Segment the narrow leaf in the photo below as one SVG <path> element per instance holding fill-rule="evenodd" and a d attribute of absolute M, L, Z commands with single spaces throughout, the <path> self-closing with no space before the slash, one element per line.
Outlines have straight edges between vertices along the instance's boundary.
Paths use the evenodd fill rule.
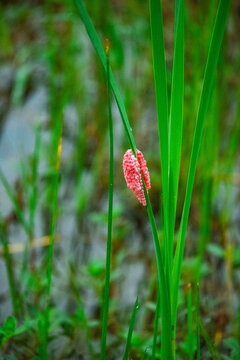
<path fill-rule="evenodd" d="M 74 0 L 75 4 L 80 15 L 92 44 L 96 51 L 99 57 L 104 69 L 105 73 L 107 73 L 107 65 L 106 56 L 102 45 L 99 37 L 85 7 L 82 0 Z M 125 107 L 118 88 L 111 70 L 110 68 L 110 82 L 114 96 L 116 100 L 123 123 L 125 129 L 127 134 L 130 146 L 134 154 L 136 155 L 136 147 L 134 139 L 132 134 L 132 130 L 128 119 Z"/>
<path fill-rule="evenodd" d="M 114 169 L 114 154 L 113 131 L 113 127 L 111 105 L 111 94 L 109 72 L 109 59 L 107 54 L 107 95 L 108 105 L 109 127 L 109 139 L 110 147 L 109 151 L 110 157 L 109 182 L 109 196 L 108 219 L 107 246 L 106 259 L 106 271 L 104 293 L 103 305 L 102 326 L 101 351 L 100 360 L 106 360 L 106 348 L 107 330 L 108 318 L 109 300 L 110 278 L 111 259 L 112 237 L 112 229 L 113 207 L 113 191 Z"/>
<path fill-rule="evenodd" d="M 152 47 L 153 63 L 155 86 L 156 103 L 157 109 L 158 125 L 160 149 L 160 154 L 162 177 L 163 198 L 164 218 L 164 226 L 166 239 L 168 232 L 168 107 L 167 84 L 164 38 L 161 0 L 150 0 L 150 19 L 151 31 Z"/>
<path fill-rule="evenodd" d="M 183 256 L 188 219 L 191 201 L 193 186 L 200 149 L 203 134 L 204 124 L 212 93 L 216 69 L 227 19 L 231 0 L 220 0 L 214 27 L 210 44 L 203 82 L 203 86 L 200 101 L 196 124 L 192 148 L 185 198 L 178 239 L 176 251 L 174 259 L 173 276 L 173 315 L 174 324 L 176 321 L 178 291 L 181 273 L 181 267 Z"/>
<path fill-rule="evenodd" d="M 176 209 L 178 193 L 179 173 L 180 169 L 181 153 L 182 137 L 183 115 L 184 80 L 184 0 L 176 0 L 175 9 L 175 23 L 174 46 L 173 71 L 172 74 L 171 102 L 170 115 L 170 124 L 169 147 L 169 245 L 170 267 L 169 272 L 172 268 L 173 244 L 175 225 Z"/>
<path fill-rule="evenodd" d="M 133 309 L 129 326 L 128 332 L 126 345 L 123 357 L 123 360 L 127 360 L 131 345 L 131 341 L 132 337 L 133 329 L 135 321 L 136 315 L 138 308 L 138 298 L 137 298 L 134 305 Z"/>

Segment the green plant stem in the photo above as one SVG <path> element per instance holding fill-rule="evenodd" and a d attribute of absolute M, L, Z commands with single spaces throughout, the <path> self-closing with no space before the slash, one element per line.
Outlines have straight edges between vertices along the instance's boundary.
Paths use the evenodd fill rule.
<path fill-rule="evenodd" d="M 196 316 L 196 320 L 197 338 L 197 360 L 200 360 L 200 294 L 200 286 L 198 282 L 197 284 L 196 304 L 196 308 L 197 313 Z"/>
<path fill-rule="evenodd" d="M 152 208 L 143 177 L 142 178 L 144 190 L 147 206 L 147 210 L 151 227 L 155 249 L 155 253 L 157 265 L 158 273 L 158 285 L 161 293 L 162 305 L 161 307 L 162 311 L 162 338 L 161 347 L 162 359 L 169 360 L 173 359 L 172 348 L 172 337 L 171 314 L 171 306 L 169 290 L 167 279 L 166 275 L 165 275 L 163 259 L 162 253 L 159 242 L 157 228 L 153 213 Z"/>
<path fill-rule="evenodd" d="M 188 352 L 189 360 L 193 360 L 194 356 L 194 336 L 193 329 L 192 310 L 192 291 L 191 284 L 189 284 L 188 292 L 187 296 L 187 300 L 188 318 L 188 341 L 187 339 L 188 345 Z"/>
<path fill-rule="evenodd" d="M 30 209 L 29 214 L 29 225 L 30 229 L 29 231 L 28 240 L 25 248 L 23 257 L 22 274 L 24 274 L 27 268 L 30 261 L 30 266 L 31 270 L 35 270 L 36 253 L 35 249 L 30 250 L 32 243 L 34 239 L 34 220 L 37 203 L 37 188 L 38 166 L 39 162 L 40 142 L 40 130 L 39 126 L 36 130 L 35 143 L 34 153 L 32 159 L 32 189 L 30 197 L 29 206 Z"/>
<path fill-rule="evenodd" d="M 174 239 L 175 224 L 178 190 L 178 189 L 181 155 L 182 138 L 183 116 L 184 81 L 184 0 L 175 0 L 175 18 L 174 41 L 174 49 L 173 68 L 172 77 L 171 100 L 170 114 L 169 135 L 169 154 L 168 158 L 169 194 L 169 235 L 168 246 L 169 266 L 168 270 L 171 284 L 173 251 Z"/>
<path fill-rule="evenodd" d="M 84 24 L 85 28 L 92 43 L 96 51 L 103 66 L 105 73 L 107 73 L 107 66 L 106 55 L 103 48 L 99 37 L 85 7 L 82 0 L 73 0 Z M 127 115 L 125 107 L 118 88 L 113 75 L 110 66 L 109 68 L 109 74 L 110 82 L 112 89 L 122 120 L 128 139 L 131 149 L 136 157 L 136 147 L 130 124 Z"/>
<path fill-rule="evenodd" d="M 23 228 L 28 236 L 31 232 L 30 226 L 29 225 L 25 219 L 23 213 L 22 209 L 20 209 L 19 205 L 18 205 L 16 197 L 13 191 L 4 174 L 0 168 L 0 180 L 8 195 L 8 196 L 11 201 L 19 221 L 23 227 Z"/>
<path fill-rule="evenodd" d="M 202 90 L 196 124 L 192 148 L 185 198 L 181 221 L 176 251 L 175 253 L 173 271 L 173 298 L 172 309 L 174 329 L 174 334 L 175 334 L 176 327 L 178 292 L 181 274 L 181 268 L 183 256 L 189 213 L 196 169 L 200 150 L 205 120 L 212 93 L 216 69 L 223 37 L 231 0 L 220 0 L 218 10 L 214 27 L 210 44 L 208 56 L 205 71 Z"/>
<path fill-rule="evenodd" d="M 3 222 L 2 218 L 0 218 L 0 236 L 2 241 L 3 247 L 3 253 L 7 271 L 8 282 L 9 286 L 11 299 L 14 315 L 17 316 L 19 313 L 19 308 L 17 298 L 18 300 L 16 289 L 15 291 L 14 271 L 13 273 L 12 259 L 10 254 L 9 251 L 6 233 L 5 225 Z"/>
<path fill-rule="evenodd" d="M 112 237 L 112 224 L 113 202 L 113 192 L 114 170 L 114 156 L 113 133 L 113 127 L 111 107 L 111 90 L 110 86 L 109 65 L 109 58 L 107 55 L 107 93 L 108 105 L 109 127 L 110 154 L 109 184 L 109 196 L 108 219 L 107 247 L 106 260 L 106 273 L 105 282 L 103 303 L 102 326 L 101 348 L 101 352 L 100 359 L 102 360 L 106 360 L 106 348 L 107 328 L 108 318 L 109 300 L 110 278 L 111 257 Z"/>
<path fill-rule="evenodd" d="M 169 186 L 168 177 L 168 111 L 167 81 L 166 69 L 165 54 L 163 27 L 163 23 L 161 1 L 159 0 L 149 0 L 150 16 L 151 35 L 152 43 L 153 67 L 154 71 L 155 91 L 156 100 L 158 124 L 160 155 L 160 159 L 162 175 L 163 206 L 164 218 L 164 241 L 166 266 L 169 270 L 170 265 L 168 236 L 169 224 L 169 213 L 168 184 Z"/>
<path fill-rule="evenodd" d="M 132 337 L 133 329 L 135 321 L 136 315 L 138 308 L 138 298 L 137 298 L 134 305 L 130 321 L 127 338 L 125 349 L 123 357 L 123 360 L 128 360 L 128 356 L 130 349 L 131 345 L 131 341 Z"/>
<path fill-rule="evenodd" d="M 55 158 L 55 172 L 53 181 L 52 186 L 53 193 L 52 200 L 52 214 L 50 234 L 50 241 L 48 251 L 47 277 L 46 301 L 45 318 L 45 332 L 43 348 L 43 353 L 42 355 L 43 359 L 47 359 L 47 350 L 48 336 L 49 324 L 50 306 L 51 288 L 52 282 L 53 260 L 54 240 L 55 230 L 57 215 L 57 206 L 59 183 L 59 173 L 61 153 L 61 143 L 62 127 L 62 123 L 59 117 L 60 124 L 56 124 L 56 128 L 54 130 L 55 134 L 53 135 L 58 138 L 56 153 Z"/>
<path fill-rule="evenodd" d="M 155 314 L 154 327 L 153 337 L 152 354 L 152 360 L 155 360 L 155 356 L 156 352 L 157 343 L 158 329 L 159 325 L 160 307 L 160 291 L 158 288 L 157 298 Z"/>

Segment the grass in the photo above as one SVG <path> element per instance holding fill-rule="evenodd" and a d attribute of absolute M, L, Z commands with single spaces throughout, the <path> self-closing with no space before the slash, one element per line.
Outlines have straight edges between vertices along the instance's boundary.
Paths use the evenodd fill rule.
<path fill-rule="evenodd" d="M 183 46 L 184 28 L 184 5 L 183 1 L 176 2 L 175 9 L 175 39 L 172 86 L 170 120 L 170 135 L 168 135 L 168 123 L 166 79 L 162 14 L 160 2 L 152 0 L 150 4 L 150 11 L 154 70 L 157 105 L 159 124 L 159 135 L 161 162 L 163 190 L 164 221 L 165 237 L 165 268 L 159 243 L 156 225 L 147 192 L 144 183 L 144 189 L 147 202 L 147 208 L 153 234 L 159 278 L 159 284 L 161 288 L 162 303 L 162 358 L 171 359 L 175 350 L 175 343 L 171 344 L 172 338 L 172 325 L 174 330 L 173 341 L 176 327 L 178 290 L 180 281 L 182 260 L 193 186 L 205 120 L 211 97 L 217 63 L 230 5 L 230 1 L 226 2 L 220 1 L 212 36 L 206 65 L 200 102 L 193 141 L 187 185 L 182 217 L 173 268 L 173 281 L 171 276 L 172 272 L 172 259 L 174 230 L 181 155 L 181 148 L 183 113 L 183 87 L 184 77 L 183 68 L 184 50 Z M 81 1 L 77 1 L 76 4 L 91 40 L 103 64 L 103 49 L 89 17 Z M 136 155 L 134 143 L 131 139 L 131 128 L 127 120 L 122 116 L 124 127 L 134 154 Z"/>
<path fill-rule="evenodd" d="M 212 94 L 215 74 L 218 59 L 224 33 L 228 13 L 230 6 L 230 1 L 220 1 L 215 23 L 210 44 L 203 82 L 202 90 L 199 107 L 194 135 L 189 170 L 185 198 L 182 216 L 175 257 L 174 259 L 173 276 L 173 291 L 174 293 L 173 304 L 174 322 L 176 322 L 177 304 L 177 296 L 181 271 L 181 264 L 183 256 L 185 239 L 186 235 L 188 219 L 191 201 L 193 187 L 197 164 L 201 143 L 204 125 L 204 123 Z"/>
<path fill-rule="evenodd" d="M 108 105 L 109 127 L 109 144 L 110 164 L 109 169 L 109 195 L 108 218 L 108 229 L 107 242 L 106 265 L 106 276 L 104 290 L 103 306 L 102 325 L 101 351 L 101 355 L 100 357 L 102 360 L 106 358 L 106 349 L 107 327 L 108 318 L 109 300 L 110 278 L 111 257 L 112 239 L 112 224 L 113 202 L 113 194 L 114 172 L 114 154 L 113 131 L 113 125 L 111 107 L 111 90 L 110 86 L 109 65 L 109 46 L 108 42 L 105 49 L 107 58 L 107 93 Z"/>
<path fill-rule="evenodd" d="M 18 176 L 20 185 L 12 182 L 1 165 L 0 182 L 11 206 L 11 215 L 1 215 L 1 242 L 9 290 L 0 294 L 1 303 L 10 300 L 13 313 L 8 317 L 1 313 L 0 341 L 2 359 L 34 359 L 88 357 L 92 359 L 105 358 L 164 359 L 227 358 L 235 341 L 221 341 L 225 338 L 238 337 L 240 318 L 231 316 L 222 324 L 227 306 L 223 305 L 223 316 L 217 312 L 218 301 L 226 286 L 227 291 L 226 304 L 230 304 L 239 287 L 236 275 L 240 264 L 232 214 L 236 211 L 235 202 L 226 201 L 233 193 L 239 146 L 238 97 L 240 87 L 234 75 L 240 58 L 235 49 L 232 26 L 220 52 L 230 6 L 230 0 L 215 0 L 195 6 L 190 1 L 176 0 L 175 4 L 153 0 L 139 6 L 136 1 L 117 7 L 116 2 L 109 2 L 106 11 L 101 3 L 76 0 L 72 3 L 64 0 L 60 3 L 45 2 L 43 17 L 44 37 L 39 36 L 39 42 L 17 51 L 20 70 L 16 72 L 15 86 L 11 96 L 17 109 L 26 106 L 29 93 L 34 93 L 32 67 L 35 58 L 47 67 L 47 120 L 35 131 L 35 144 L 28 158 L 21 157 L 22 175 Z M 148 194 L 144 185 L 147 208 L 142 208 L 123 186 L 120 159 L 128 145 L 135 155 L 138 146 L 145 154 L 150 172 L 152 188 Z M 31 28 L 28 5 L 18 6 L 1 5 L 0 43 L 4 46 L 4 58 L 17 63 L 13 49 L 17 40 L 11 31 L 12 18 L 17 29 L 24 21 Z M 106 35 L 111 40 L 111 68 L 108 53 L 102 44 Z M 22 256 L 15 252 L 12 242 L 19 241 L 22 249 L 26 245 Z M 220 205 L 221 185 L 226 189 L 224 211 Z M 226 270 L 227 280 L 219 285 L 218 274 Z M 47 238 L 47 248 L 42 248 L 35 237 Z M 136 284 L 121 286 L 132 275 Z M 219 347 L 211 341 L 219 333 Z M 85 34 L 77 15 L 81 16 L 88 38 Z M 130 305 L 138 295 L 130 317 Z M 233 25 L 236 14 L 232 11 L 230 20 Z M 153 246 L 147 241 L 152 231 Z M 89 45 L 89 39 L 96 52 L 96 57 Z M 74 151 L 68 151 L 69 144 L 74 144 Z M 41 42 L 47 42 L 43 52 Z M 229 56 L 230 43 L 234 50 Z M 135 270 L 127 271 L 133 263 Z M 113 181 L 114 185 L 114 210 L 113 205 Z M 3 204 L 0 211 L 6 213 Z"/>
<path fill-rule="evenodd" d="M 17 294 L 15 282 L 14 277 L 13 267 L 11 255 L 10 255 L 8 247 L 6 234 L 6 230 L 4 226 L 3 220 L 1 218 L 0 228 L 0 232 L 3 246 L 4 254 L 4 258 L 6 265 L 8 281 L 9 286 L 12 305 L 14 315 L 18 317 L 19 311 L 19 305 L 17 299 Z"/>
<path fill-rule="evenodd" d="M 138 298 L 137 298 L 134 305 L 130 321 L 129 326 L 127 337 L 127 339 L 124 353 L 123 358 L 123 360 L 127 360 L 128 358 L 131 345 L 131 342 L 133 330 L 134 325 L 137 312 L 138 308 Z"/>

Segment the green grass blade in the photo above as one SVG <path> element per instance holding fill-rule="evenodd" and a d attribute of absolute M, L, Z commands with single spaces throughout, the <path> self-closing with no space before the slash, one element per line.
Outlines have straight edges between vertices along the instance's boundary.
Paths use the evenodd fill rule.
<path fill-rule="evenodd" d="M 29 258 L 30 260 L 30 266 L 31 270 L 35 269 L 36 253 L 35 248 L 30 251 L 30 247 L 34 238 L 34 223 L 35 213 L 37 205 L 37 186 L 38 174 L 38 170 L 40 151 L 40 130 L 39 126 L 36 130 L 35 141 L 34 152 L 32 158 L 32 177 L 31 181 L 32 185 L 32 189 L 29 201 L 29 220 L 30 232 L 28 237 L 28 241 L 24 251 L 22 269 L 22 276 L 25 272 L 29 264 Z"/>
<path fill-rule="evenodd" d="M 158 125 L 160 149 L 160 154 L 162 177 L 163 200 L 164 216 L 164 228 L 166 239 L 168 238 L 168 216 L 169 212 L 168 207 L 168 107 L 167 84 L 164 38 L 161 0 L 149 0 L 150 12 L 150 16 L 151 34 L 152 44 L 153 64 L 155 85 L 156 103 L 157 109 Z"/>
<path fill-rule="evenodd" d="M 43 352 L 41 355 L 41 359 L 47 359 L 48 355 L 47 352 L 48 338 L 49 324 L 50 308 L 51 304 L 50 303 L 52 283 L 53 261 L 53 255 L 55 239 L 55 230 L 57 218 L 58 202 L 58 195 L 60 175 L 60 166 L 62 143 L 62 130 L 63 126 L 61 112 L 63 110 L 59 109 L 61 110 L 58 117 L 56 119 L 53 131 L 54 148 L 54 165 L 55 171 L 51 186 L 52 193 L 51 206 L 51 220 L 50 237 L 50 241 L 48 249 L 48 255 L 47 272 L 46 277 L 47 277 L 46 300 L 46 307 L 44 316 L 45 326 L 45 333 L 43 337 L 43 345 L 42 343 Z"/>
<path fill-rule="evenodd" d="M 231 0 L 220 0 L 218 10 L 214 27 L 210 44 L 204 77 L 203 84 L 195 130 L 192 149 L 185 198 L 178 239 L 176 251 L 174 259 L 173 274 L 173 317 L 174 323 L 176 322 L 177 308 L 178 291 L 181 273 L 181 267 L 183 256 L 186 233 L 191 200 L 194 180 L 200 148 L 203 132 L 204 124 L 210 100 L 212 94 L 215 75 L 218 60 L 228 14 Z"/>
<path fill-rule="evenodd" d="M 106 360 L 106 349 L 107 327 L 108 319 L 109 299 L 110 277 L 111 256 L 112 238 L 112 224 L 113 202 L 113 192 L 114 170 L 114 155 L 113 132 L 113 127 L 111 107 L 111 93 L 109 71 L 109 59 L 107 54 L 107 92 L 108 104 L 109 126 L 109 130 L 110 152 L 110 159 L 109 182 L 109 196 L 108 219 L 107 247 L 106 260 L 106 272 L 103 303 L 102 328 L 101 349 L 101 353 L 100 360 Z"/>
<path fill-rule="evenodd" d="M 99 57 L 104 69 L 105 73 L 107 73 L 107 65 L 106 56 L 102 45 L 99 37 L 85 7 L 82 0 L 74 0 L 75 4 L 83 22 L 89 37 Z M 132 134 L 132 130 L 128 119 L 125 107 L 118 88 L 111 70 L 111 68 L 109 72 L 110 78 L 110 82 L 114 96 L 116 100 L 123 123 L 125 130 L 127 134 L 130 146 L 134 154 L 136 155 L 136 147 L 134 139 Z"/>
<path fill-rule="evenodd" d="M 166 275 L 160 273 L 162 265 L 159 263 L 160 257 L 158 253 L 159 241 L 155 233 L 155 221 L 152 221 L 151 210 L 148 205 L 148 213 L 152 229 L 155 247 L 159 277 L 159 288 L 162 294 L 164 293 L 168 296 L 164 296 L 161 310 L 162 314 L 162 324 L 163 330 L 162 335 L 161 348 L 162 356 L 171 359 L 172 355 L 171 340 L 171 309 L 168 309 L 170 301 L 170 270 L 169 272 L 171 262 L 169 248 L 169 189 L 168 166 L 168 153 L 169 149 L 168 138 L 168 106 L 167 83 L 166 68 L 163 23 L 161 0 L 149 0 L 150 14 L 150 20 L 152 45 L 153 67 L 154 72 L 155 90 L 157 111 L 160 153 L 160 158 L 162 177 L 163 205 L 164 229 L 164 245 L 166 268 Z M 165 285 L 163 282 L 162 282 L 164 278 Z"/>
<path fill-rule="evenodd" d="M 187 344 L 189 360 L 193 360 L 194 358 L 194 335 L 193 328 L 192 309 L 192 291 L 191 284 L 189 284 L 187 298 L 187 302 L 188 320 L 188 335 Z"/>
<path fill-rule="evenodd" d="M 0 237 L 2 242 L 3 248 L 3 253 L 6 266 L 8 282 L 10 293 L 13 311 L 16 317 L 19 313 L 19 306 L 17 293 L 15 285 L 14 274 L 12 260 L 11 254 L 9 252 L 6 230 L 5 226 L 4 221 L 0 215 Z"/>
<path fill-rule="evenodd" d="M 15 211 L 20 223 L 21 223 L 27 235 L 29 236 L 31 230 L 29 225 L 25 219 L 24 216 L 23 212 L 20 208 L 17 202 L 16 196 L 15 195 L 3 172 L 0 168 L 0 180 L 8 196 L 11 201 Z"/>
<path fill-rule="evenodd" d="M 196 316 L 196 320 L 197 338 L 197 360 L 200 360 L 200 354 L 201 356 L 200 349 L 200 294 L 200 286 L 198 282 L 197 285 L 197 291 L 196 308 L 197 313 Z"/>
<path fill-rule="evenodd" d="M 157 345 L 157 340 L 159 324 L 160 308 L 160 291 L 158 288 L 157 298 L 155 314 L 154 326 L 153 337 L 152 354 L 152 360 L 156 359 L 155 358 Z"/>
<path fill-rule="evenodd" d="M 128 332 L 126 345 L 123 357 L 123 360 L 127 360 L 131 345 L 131 341 L 132 337 L 133 329 L 135 321 L 136 315 L 138 308 L 138 296 L 137 298 L 134 305 L 130 321 Z"/>
<path fill-rule="evenodd" d="M 156 224 L 153 213 L 149 197 L 148 195 L 143 177 L 142 177 L 145 196 L 147 205 L 147 209 L 150 223 L 152 232 L 155 250 L 156 258 L 158 273 L 158 284 L 160 291 L 161 300 L 162 320 L 161 348 L 161 351 L 163 359 L 167 359 L 171 360 L 173 358 L 172 353 L 172 337 L 171 314 L 171 309 L 170 296 L 167 276 L 165 275 L 162 251 L 160 246 Z"/>
<path fill-rule="evenodd" d="M 169 248 L 170 266 L 169 271 L 170 273 L 172 268 L 173 246 L 176 211 L 178 192 L 179 177 L 181 156 L 182 135 L 183 119 L 183 109 L 184 87 L 184 0 L 176 0 L 175 7 L 175 23 L 174 46 L 173 71 L 172 74 L 171 103 L 170 111 L 169 156 Z"/>
<path fill-rule="evenodd" d="M 40 154 L 41 140 L 41 136 L 40 127 L 37 127 L 36 131 L 35 146 L 32 162 L 33 162 L 32 167 L 32 188 L 29 207 L 30 208 L 29 221 L 32 234 L 34 233 L 34 220 L 37 203 L 37 196 L 38 194 L 37 187 L 38 171 Z"/>

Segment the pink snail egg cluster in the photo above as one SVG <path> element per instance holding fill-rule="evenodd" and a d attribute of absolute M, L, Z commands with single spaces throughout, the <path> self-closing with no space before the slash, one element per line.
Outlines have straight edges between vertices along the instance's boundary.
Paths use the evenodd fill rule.
<path fill-rule="evenodd" d="M 144 179 L 147 191 L 151 188 L 150 181 L 150 177 L 148 169 L 146 165 L 146 162 L 141 151 L 137 150 L 137 159 L 134 155 L 131 149 L 126 151 L 123 160 L 123 169 L 124 175 L 127 185 L 134 193 L 138 199 L 142 204 L 142 205 L 146 206 L 146 202 L 143 185 L 141 176 L 141 172 Z"/>

